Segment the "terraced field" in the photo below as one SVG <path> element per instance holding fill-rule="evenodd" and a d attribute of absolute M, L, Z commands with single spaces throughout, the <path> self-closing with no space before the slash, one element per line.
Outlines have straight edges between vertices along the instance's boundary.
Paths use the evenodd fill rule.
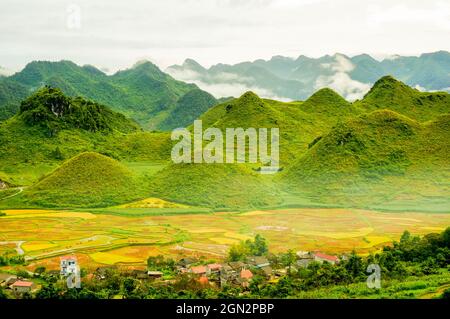
<path fill-rule="evenodd" d="M 39 265 L 43 265 L 50 269 L 59 268 L 59 256 L 72 253 L 77 255 L 82 267 L 89 269 L 102 265 L 122 264 L 133 267 L 143 265 L 148 257 L 160 254 L 177 258 L 188 255 L 209 258 L 220 259 L 225 256 L 230 245 L 249 238 L 258 233 L 267 238 L 270 250 L 274 252 L 284 251 L 290 248 L 296 250 L 318 250 L 335 254 L 348 252 L 354 249 L 362 255 L 378 249 L 383 245 L 399 238 L 402 232 L 406 229 L 415 234 L 424 234 L 441 231 L 450 225 L 450 214 L 412 213 L 387 213 L 363 210 L 339 209 L 290 209 L 243 212 L 219 212 L 215 213 L 197 212 L 193 209 L 179 213 L 162 211 L 158 214 L 161 209 L 141 208 L 132 207 L 133 214 L 127 214 L 126 210 L 97 211 L 5 210 L 6 216 L 0 217 L 0 252 L 19 248 L 29 262 L 28 269 L 33 269 Z"/>

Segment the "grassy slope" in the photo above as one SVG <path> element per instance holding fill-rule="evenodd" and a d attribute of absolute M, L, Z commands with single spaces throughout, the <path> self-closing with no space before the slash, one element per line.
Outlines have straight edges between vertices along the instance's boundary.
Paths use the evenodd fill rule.
<path fill-rule="evenodd" d="M 285 171 L 273 181 L 271 177 L 258 175 L 253 169 L 261 165 L 213 165 L 205 164 L 164 166 L 163 162 L 169 159 L 171 146 L 169 133 L 145 133 L 119 134 L 115 132 L 107 134 L 90 132 L 76 129 L 63 130 L 51 138 L 36 128 L 25 127 L 19 118 L 14 118 L 0 125 L 0 178 L 14 185 L 32 184 L 39 176 L 60 164 L 60 160 L 53 158 L 54 149 L 59 146 L 66 159 L 84 151 L 97 151 L 127 162 L 127 166 L 144 176 L 148 170 L 156 173 L 151 187 L 147 189 L 152 195 L 186 203 L 219 207 L 242 208 L 294 204 L 323 204 L 355 206 L 414 207 L 418 209 L 423 205 L 441 210 L 448 210 L 450 172 L 448 160 L 450 152 L 448 145 L 449 120 L 448 115 L 438 115 L 449 111 L 449 104 L 446 97 L 422 109 L 418 120 L 390 111 L 367 112 L 380 109 L 386 96 L 401 104 L 396 96 L 400 94 L 423 94 L 387 77 L 380 80 L 377 85 L 365 99 L 352 105 L 328 89 L 320 90 L 305 102 L 286 103 L 261 99 L 250 91 L 238 99 L 227 101 L 212 108 L 201 116 L 203 128 L 212 127 L 224 129 L 228 127 L 280 127 L 281 136 L 281 164 Z M 392 103 L 387 106 L 408 113 L 410 108 Z M 277 182 L 283 183 L 282 193 L 278 193 Z M 399 100 L 416 101 L 410 97 L 403 97 Z M 436 119 L 422 124 L 424 118 Z M 143 166 L 139 161 L 148 161 Z"/>
<path fill-rule="evenodd" d="M 79 155 L 67 161 L 53 172 L 49 175 L 28 189 L 24 191 L 23 195 L 19 195 L 21 202 L 32 206 L 53 207 L 90 207 L 109 206 L 133 200 L 139 198 L 143 193 L 143 186 L 128 169 L 118 162 L 106 156 L 91 152 L 87 152 Z"/>
<path fill-rule="evenodd" d="M 286 103 L 261 99 L 252 92 L 247 92 L 238 99 L 226 102 L 212 108 L 200 117 L 204 129 L 211 127 L 220 128 L 224 133 L 226 128 L 240 127 L 245 128 L 268 128 L 279 127 L 281 133 L 280 154 L 282 166 L 287 165 L 300 154 L 307 150 L 309 143 L 317 136 L 325 132 L 341 118 L 346 118 L 350 113 L 351 105 L 345 101 L 332 104 L 337 94 L 329 90 L 325 90 L 317 93 L 311 101 L 306 102 L 309 109 L 304 112 L 302 102 Z M 270 177 L 256 173 L 253 169 L 258 168 L 262 164 L 188 164 L 184 165 L 174 164 L 169 166 L 156 176 L 152 187 L 155 195 L 172 200 L 216 207 L 239 208 L 274 206 L 281 204 L 282 200 Z M 324 108 L 315 107 L 321 103 L 326 104 Z"/>
<path fill-rule="evenodd" d="M 436 115 L 450 112 L 450 94 L 443 92 L 421 92 L 406 85 L 390 76 L 386 76 L 377 81 L 372 88 L 361 101 L 354 102 L 356 106 L 369 111 L 380 109 L 389 109 L 419 121 L 425 121 L 433 119 Z"/>
<path fill-rule="evenodd" d="M 450 194 L 450 163 L 449 159 L 450 149 L 448 142 L 450 135 L 448 128 L 449 115 L 442 115 L 433 121 L 423 124 L 388 110 L 380 110 L 355 118 L 337 126 L 288 169 L 279 176 L 288 191 L 313 198 L 317 201 L 336 204 L 375 205 L 398 204 L 418 201 L 448 209 Z"/>
<path fill-rule="evenodd" d="M 93 151 L 105 154 L 114 158 L 130 162 L 160 162 L 165 161 L 169 158 L 171 146 L 170 135 L 166 133 L 157 133 L 143 132 L 138 129 L 137 125 L 120 114 L 110 111 L 107 107 L 95 104 L 85 104 L 82 99 L 74 100 L 61 95 L 59 91 L 54 92 L 47 89 L 43 89 L 24 101 L 21 113 L 10 119 L 0 124 L 0 178 L 14 185 L 30 185 L 42 176 L 58 166 L 64 160 L 86 151 Z M 70 106 L 73 114 L 69 114 L 64 111 L 62 116 L 56 116 L 48 109 L 49 105 L 57 106 L 61 109 L 66 109 Z M 79 124 L 79 112 L 85 120 Z"/>
<path fill-rule="evenodd" d="M 168 166 L 155 176 L 151 188 L 154 195 L 162 198 L 184 203 L 221 209 L 233 209 L 255 207 L 273 206 L 280 203 L 279 194 L 274 188 L 271 182 L 265 179 L 245 165 L 241 164 L 179 164 Z"/>

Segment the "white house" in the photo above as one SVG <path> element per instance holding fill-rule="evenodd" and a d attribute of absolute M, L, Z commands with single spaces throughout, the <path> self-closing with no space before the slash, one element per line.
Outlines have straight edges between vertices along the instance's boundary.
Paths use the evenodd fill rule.
<path fill-rule="evenodd" d="M 76 256 L 65 256 L 60 258 L 60 274 L 63 276 L 67 276 L 70 274 L 76 274 L 78 269 Z"/>

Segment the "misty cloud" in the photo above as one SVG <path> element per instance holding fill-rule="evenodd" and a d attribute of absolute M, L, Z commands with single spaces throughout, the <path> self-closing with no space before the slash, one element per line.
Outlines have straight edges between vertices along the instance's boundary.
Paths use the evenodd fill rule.
<path fill-rule="evenodd" d="M 248 91 L 252 91 L 264 98 L 281 100 L 285 102 L 291 100 L 285 97 L 280 97 L 269 89 L 250 84 L 253 80 L 252 78 L 240 76 L 236 74 L 228 72 L 222 72 L 212 75 L 205 75 L 189 69 L 180 70 L 172 68 L 167 68 L 166 72 L 176 79 L 187 82 L 196 84 L 200 88 L 210 93 L 217 98 L 226 97 L 238 97 Z"/>
<path fill-rule="evenodd" d="M 371 85 L 354 80 L 353 80 L 349 74 L 355 67 L 351 61 L 343 55 L 337 54 L 335 57 L 335 62 L 331 63 L 322 64 L 322 68 L 331 70 L 336 73 L 329 75 L 322 75 L 318 77 L 314 85 L 315 89 L 320 89 L 326 87 L 328 87 L 336 91 L 349 101 L 353 101 L 357 99 L 361 99 L 370 89 Z"/>
<path fill-rule="evenodd" d="M 448 38 L 450 15 L 450 5 L 440 0 L 421 1 L 411 0 L 401 6 L 390 1 L 355 0 L 333 1 L 329 0 L 136 0 L 125 2 L 102 0 L 42 0 L 38 2 L 30 0 L 3 0 L 0 12 L 0 41 L 2 45 L 0 52 L 0 62 L 3 67 L 17 71 L 32 60 L 54 60 L 69 59 L 79 64 L 89 64 L 108 68 L 113 71 L 127 67 L 142 58 L 150 59 L 163 68 L 179 63 L 189 56 L 205 65 L 220 63 L 234 63 L 262 58 L 267 59 L 274 55 L 297 56 L 301 54 L 316 57 L 333 52 L 387 54 L 415 54 L 440 50 L 450 50 L 450 42 L 441 40 Z M 80 7 L 80 29 L 73 30 L 67 27 L 69 17 L 68 8 L 72 3 Z"/>

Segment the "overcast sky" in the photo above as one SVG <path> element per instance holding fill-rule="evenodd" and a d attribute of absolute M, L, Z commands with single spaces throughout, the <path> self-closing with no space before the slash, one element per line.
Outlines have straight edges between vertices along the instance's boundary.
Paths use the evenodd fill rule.
<path fill-rule="evenodd" d="M 338 52 L 350 55 L 368 53 L 376 57 L 393 54 L 414 55 L 425 52 L 450 49 L 450 0 L 407 0 L 403 1 L 383 0 L 160 0 L 132 0 L 122 1 L 100 0 L 39 0 L 0 0 L 0 65 L 11 70 L 18 70 L 32 60 L 52 60 L 69 59 L 81 64 L 91 64 L 113 70 L 128 67 L 138 60 L 149 59 L 163 68 L 176 63 L 180 63 L 186 58 L 192 58 L 207 66 L 217 63 L 232 63 L 280 55 L 296 57 L 301 54 L 314 57 Z"/>

